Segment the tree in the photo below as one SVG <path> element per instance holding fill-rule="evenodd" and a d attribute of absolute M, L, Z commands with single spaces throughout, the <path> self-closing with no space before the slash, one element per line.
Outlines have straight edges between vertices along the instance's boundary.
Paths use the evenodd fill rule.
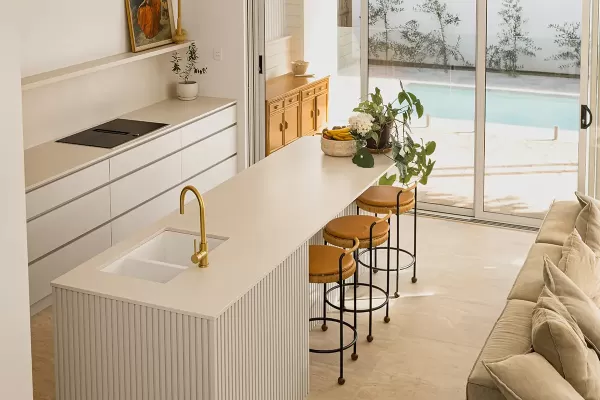
<path fill-rule="evenodd" d="M 390 38 L 390 32 L 399 29 L 399 27 L 391 25 L 390 16 L 394 13 L 398 13 L 404 11 L 403 4 L 405 0 L 371 0 L 368 5 L 369 13 L 369 25 L 374 26 L 378 21 L 383 21 L 384 31 L 376 33 L 369 38 L 369 52 L 378 58 L 381 52 L 385 52 L 385 59 L 388 60 L 390 52 L 394 50 L 398 43 L 392 42 Z"/>
<path fill-rule="evenodd" d="M 434 58 L 436 63 L 440 63 L 447 69 L 451 59 L 457 62 L 466 63 L 464 58 L 460 51 L 460 35 L 454 45 L 449 44 L 447 38 L 447 28 L 450 26 L 459 26 L 461 21 L 458 15 L 447 12 L 447 4 L 438 0 L 424 0 L 423 3 L 414 7 L 414 11 L 430 14 L 437 22 L 440 27 L 424 35 L 427 45 L 425 49 L 428 55 Z"/>
<path fill-rule="evenodd" d="M 555 36 L 554 43 L 558 45 L 560 51 L 546 60 L 565 61 L 566 63 L 559 66 L 560 69 L 565 69 L 573 67 L 580 68 L 581 66 L 581 22 L 566 22 L 561 25 L 555 24 L 550 24 L 548 27 L 555 30 Z"/>
<path fill-rule="evenodd" d="M 537 51 L 541 50 L 529 36 L 529 32 L 523 30 L 528 21 L 527 19 L 523 18 L 523 10 L 520 0 L 503 0 L 501 9 L 498 14 L 502 21 L 500 25 L 503 29 L 497 34 L 498 44 L 489 46 L 487 50 L 486 60 L 488 68 L 493 68 L 503 70 L 514 76 L 524 66 L 518 62 L 522 56 L 535 57 Z"/>

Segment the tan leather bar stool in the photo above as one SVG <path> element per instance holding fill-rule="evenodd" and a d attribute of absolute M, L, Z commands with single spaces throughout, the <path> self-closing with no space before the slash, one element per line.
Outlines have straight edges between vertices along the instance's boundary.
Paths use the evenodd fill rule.
<path fill-rule="evenodd" d="M 395 297 L 399 298 L 399 271 L 413 267 L 412 283 L 417 283 L 417 277 L 416 275 L 417 267 L 417 184 L 416 183 L 407 188 L 402 188 L 390 186 L 373 186 L 366 190 L 356 201 L 358 215 L 360 209 L 369 212 L 374 213 L 376 218 L 378 214 L 386 214 L 391 212 L 396 215 L 396 224 L 397 234 L 396 247 L 390 247 L 389 241 L 387 247 L 378 247 L 375 251 L 375 261 L 374 272 L 381 271 L 386 271 L 388 284 L 388 295 L 389 297 L 390 261 L 390 250 L 397 251 L 396 269 L 396 286 Z M 414 239 L 414 244 L 412 253 L 404 249 L 400 248 L 400 232 L 399 223 L 400 215 L 412 210 L 414 209 L 413 231 Z M 377 252 L 384 249 L 388 251 L 387 264 L 387 268 L 379 268 L 377 264 Z M 400 253 L 406 254 L 412 259 L 409 263 L 400 267 Z M 370 268 L 370 267 L 359 261 L 360 265 Z"/>
<path fill-rule="evenodd" d="M 327 294 L 326 288 L 328 283 L 337 283 L 341 286 L 344 285 L 344 281 L 353 275 L 356 269 L 356 263 L 352 255 L 358 249 L 359 243 L 358 239 L 353 240 L 354 245 L 348 251 L 337 247 L 322 245 L 311 245 L 309 248 L 309 281 L 312 283 L 323 283 L 325 295 Z M 359 358 L 356 352 L 356 342 L 358 336 L 356 326 L 357 322 L 356 313 L 354 317 L 354 326 L 344 321 L 345 301 L 345 293 L 341 290 L 340 297 L 340 315 L 339 319 L 331 318 L 326 316 L 326 296 L 324 299 L 323 318 L 310 318 L 310 322 L 317 321 L 323 321 L 322 330 L 327 330 L 327 321 L 338 323 L 340 328 L 339 336 L 340 344 L 338 348 L 322 350 L 318 349 L 309 349 L 310 352 L 317 353 L 340 353 L 340 375 L 338 379 L 338 384 L 343 385 L 345 381 L 343 374 L 343 352 L 354 345 L 354 351 L 351 359 L 355 361 Z M 343 331 L 345 325 L 353 331 L 353 340 L 348 344 L 344 346 L 344 336 Z"/>
<path fill-rule="evenodd" d="M 335 246 L 347 248 L 351 247 L 356 237 L 359 241 L 359 248 L 367 249 L 370 253 L 370 263 L 372 266 L 373 260 L 372 250 L 378 246 L 388 241 L 389 235 L 389 223 L 387 222 L 391 216 L 391 211 L 387 216 L 381 219 L 367 215 L 353 215 L 336 218 L 328 223 L 325 227 L 323 233 L 325 244 L 329 243 Z M 354 312 L 356 317 L 356 313 L 369 313 L 369 332 L 367 336 L 367 341 L 371 343 L 373 339 L 372 330 L 372 312 L 388 305 L 388 299 L 387 292 L 383 289 L 377 286 L 373 285 L 373 269 L 371 269 L 369 284 L 358 282 L 358 267 L 354 274 L 354 310 L 347 309 L 345 310 Z M 364 309 L 358 309 L 356 303 L 356 293 L 357 286 L 362 286 L 369 287 L 369 307 Z M 385 295 L 385 300 L 381 305 L 373 306 L 373 290 L 376 290 Z M 328 290 L 325 295 L 334 290 L 340 290 L 342 294 L 349 284 L 341 284 Z M 340 309 L 337 306 L 326 300 L 328 305 L 336 309 Z M 385 322 L 389 322 L 389 313 L 386 312 Z M 358 260 L 358 249 L 355 253 L 355 260 Z"/>

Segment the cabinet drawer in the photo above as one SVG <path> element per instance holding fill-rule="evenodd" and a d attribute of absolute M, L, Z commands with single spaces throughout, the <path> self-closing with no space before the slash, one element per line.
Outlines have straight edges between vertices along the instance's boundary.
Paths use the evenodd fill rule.
<path fill-rule="evenodd" d="M 111 215 L 114 218 L 174 186 L 181 182 L 181 152 L 170 156 L 119 180 L 110 184 L 110 193 Z"/>
<path fill-rule="evenodd" d="M 28 253 L 30 262 L 101 225 L 110 219 L 110 187 L 106 186 L 27 223 Z"/>
<path fill-rule="evenodd" d="M 326 80 L 315 85 L 314 90 L 315 90 L 315 94 L 318 94 L 324 92 L 328 89 L 328 84 Z"/>
<path fill-rule="evenodd" d="M 179 204 L 179 188 L 175 188 L 138 207 L 115 220 L 111 222 L 112 236 L 112 243 L 113 245 L 127 238 L 136 232 L 156 222 L 178 208 Z"/>
<path fill-rule="evenodd" d="M 235 126 L 187 148 L 182 151 L 182 167 L 183 179 L 186 179 L 206 169 L 236 153 L 236 142 L 237 130 Z"/>
<path fill-rule="evenodd" d="M 107 249 L 111 246 L 111 233 L 109 225 L 105 225 L 72 243 L 29 266 L 29 274 L 30 306 L 51 294 L 51 281 L 61 276 Z"/>
<path fill-rule="evenodd" d="M 109 182 L 109 161 L 106 160 L 49 184 L 26 194 L 26 199 L 27 219 L 30 219 L 62 204 Z"/>
<path fill-rule="evenodd" d="M 315 87 L 311 87 L 311 88 L 303 90 L 302 93 L 302 99 L 304 100 L 310 97 L 315 95 Z"/>
<path fill-rule="evenodd" d="M 110 159 L 110 179 L 114 180 L 135 170 L 152 163 L 159 159 L 177 151 L 181 149 L 181 132 L 176 130 L 154 140 L 142 144 L 130 150 L 116 156 Z"/>
<path fill-rule="evenodd" d="M 184 147 L 194 143 L 216 132 L 236 123 L 237 119 L 237 106 L 232 106 L 210 116 L 202 119 L 186 126 L 181 129 L 182 139 L 182 143 Z"/>
<path fill-rule="evenodd" d="M 284 107 L 284 100 L 276 100 L 278 101 L 273 101 L 269 103 L 269 113 L 273 113 L 282 110 Z"/>
<path fill-rule="evenodd" d="M 286 97 L 285 100 L 285 105 L 286 107 L 294 104 L 299 102 L 300 97 L 300 93 L 298 92 Z"/>
<path fill-rule="evenodd" d="M 237 155 L 219 164 L 205 172 L 189 180 L 179 189 L 183 189 L 184 185 L 193 185 L 198 189 L 201 194 L 209 191 L 224 182 L 236 175 L 237 171 Z"/>

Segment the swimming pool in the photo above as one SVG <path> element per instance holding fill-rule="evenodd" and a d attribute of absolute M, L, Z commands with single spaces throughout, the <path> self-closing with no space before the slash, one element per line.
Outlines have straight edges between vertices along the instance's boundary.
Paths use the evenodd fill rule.
<path fill-rule="evenodd" d="M 579 130 L 579 101 L 577 97 L 571 97 L 563 95 L 528 93 L 507 90 L 487 89 L 486 122 L 493 123 L 552 129 L 556 125 L 562 130 Z M 406 90 L 413 92 L 424 103 L 425 113 L 437 118 L 467 120 L 475 120 L 475 88 L 430 84 L 411 83 L 406 85 Z"/>

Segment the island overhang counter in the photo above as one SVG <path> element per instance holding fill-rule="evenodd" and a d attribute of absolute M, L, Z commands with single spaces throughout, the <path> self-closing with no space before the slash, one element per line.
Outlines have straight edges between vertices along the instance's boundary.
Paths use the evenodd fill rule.
<path fill-rule="evenodd" d="M 164 284 L 108 273 L 101 270 L 120 259 L 164 229 L 199 233 L 199 212 L 197 203 L 191 196 L 184 215 L 175 212 L 52 282 L 54 302 L 57 399 L 105 398 L 128 399 L 303 399 L 308 393 L 308 339 L 311 293 L 308 282 L 308 245 L 322 242 L 321 229 L 331 218 L 352 213 L 354 200 L 394 165 L 385 155 L 376 156 L 374 169 L 356 167 L 349 158 L 326 157 L 320 150 L 320 137 L 309 137 L 298 140 L 205 194 L 207 233 L 228 239 L 209 253 L 209 268 L 189 268 Z M 173 207 L 177 207 L 178 199 L 173 199 Z"/>

